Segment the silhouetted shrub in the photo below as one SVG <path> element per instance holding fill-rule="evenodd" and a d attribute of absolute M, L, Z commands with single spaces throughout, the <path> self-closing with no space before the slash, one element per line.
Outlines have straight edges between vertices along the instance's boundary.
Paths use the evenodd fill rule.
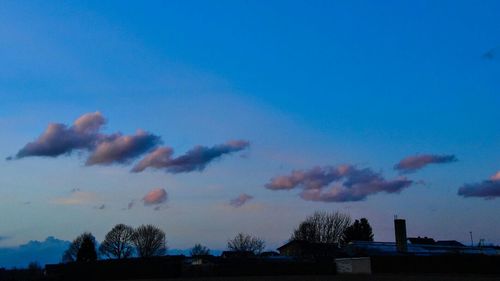
<path fill-rule="evenodd" d="M 265 247 L 265 241 L 259 238 L 243 233 L 239 233 L 232 239 L 228 241 L 227 248 L 232 251 L 243 252 L 252 252 L 256 254 L 260 253 Z"/>
<path fill-rule="evenodd" d="M 198 256 L 209 255 L 210 251 L 207 247 L 203 246 L 200 244 L 195 244 L 195 245 L 191 250 L 190 252 L 191 256 Z"/>

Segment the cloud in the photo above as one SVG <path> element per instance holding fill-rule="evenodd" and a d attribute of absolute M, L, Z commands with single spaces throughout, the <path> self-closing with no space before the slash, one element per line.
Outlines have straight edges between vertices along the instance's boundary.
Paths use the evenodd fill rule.
<path fill-rule="evenodd" d="M 409 156 L 403 159 L 398 163 L 394 167 L 394 169 L 398 170 L 402 173 L 409 173 L 414 172 L 425 167 L 430 164 L 440 164 L 449 163 L 457 161 L 456 155 L 439 155 L 426 154 L 422 155 Z"/>
<path fill-rule="evenodd" d="M 62 197 L 54 199 L 53 202 L 57 204 L 66 205 L 82 205 L 92 203 L 96 201 L 97 197 L 95 193 L 90 192 L 78 191 L 72 191 L 71 194 L 67 197 Z"/>
<path fill-rule="evenodd" d="M 495 59 L 496 55 L 500 48 L 500 46 L 493 48 L 484 53 L 482 56 L 484 59 L 491 60 Z"/>
<path fill-rule="evenodd" d="M 352 165 L 342 165 L 338 166 L 315 167 L 309 170 L 298 170 L 294 171 L 289 175 L 274 177 L 265 187 L 271 190 L 282 190 L 301 189 L 300 197 L 305 200 L 311 201 L 332 202 L 339 202 L 358 201 L 365 200 L 368 196 L 382 192 L 389 193 L 399 193 L 404 189 L 412 185 L 413 181 L 409 180 L 404 177 L 392 180 L 387 180 L 379 173 L 377 173 L 368 168 L 360 169 Z"/>
<path fill-rule="evenodd" d="M 107 121 L 100 112 L 86 113 L 80 117 L 70 126 L 58 123 L 51 123 L 43 133 L 34 141 L 27 144 L 14 156 L 5 157 L 7 161 L 32 156 L 39 156 L 56 157 L 62 155 L 68 155 L 77 150 L 89 152 L 85 164 L 87 166 L 98 165 L 127 164 L 143 154 L 148 153 L 142 160 L 133 167 L 132 172 L 141 172 L 148 168 L 164 169 L 166 172 L 175 173 L 198 171 L 203 171 L 208 164 L 224 155 L 243 150 L 249 146 L 249 141 L 237 140 L 211 147 L 197 146 L 178 157 L 173 157 L 173 149 L 169 147 L 158 147 L 162 139 L 158 136 L 140 129 L 134 135 L 124 135 L 119 132 L 112 134 L 104 134 L 99 132 Z"/>
<path fill-rule="evenodd" d="M 487 199 L 493 199 L 500 196 L 500 171 L 498 171 L 488 179 L 483 181 L 479 183 L 466 184 L 458 189 L 458 195 L 465 197 L 481 197 Z"/>
<path fill-rule="evenodd" d="M 165 205 L 158 205 L 152 209 L 155 211 L 158 211 L 169 208 Z"/>
<path fill-rule="evenodd" d="M 173 154 L 173 149 L 168 147 L 160 147 L 151 152 L 147 155 L 138 163 L 133 167 L 132 172 L 140 172 L 145 170 L 146 168 L 151 167 L 158 169 L 162 168 L 167 167 L 172 160 L 171 157 Z"/>
<path fill-rule="evenodd" d="M 158 148 L 147 155 L 132 169 L 132 172 L 140 172 L 149 167 L 159 169 L 163 169 L 167 172 L 174 173 L 178 173 L 196 171 L 203 171 L 209 163 L 221 157 L 221 156 L 243 150 L 249 146 L 249 141 L 237 140 L 235 141 L 230 141 L 224 144 L 217 145 L 212 147 L 198 146 L 188 151 L 183 155 L 176 158 L 172 158 L 173 150 L 168 147 L 162 147 Z"/>
<path fill-rule="evenodd" d="M 56 157 L 63 154 L 68 154 L 77 149 L 91 149 L 95 144 L 99 137 L 99 131 L 106 121 L 100 112 L 96 112 L 94 113 L 88 113 L 81 116 L 69 127 L 63 124 L 55 123 L 49 124 L 46 130 L 34 141 L 27 144 L 16 154 L 15 158 L 18 159 L 30 156 L 39 156 Z M 8 156 L 8 160 L 13 158 Z"/>
<path fill-rule="evenodd" d="M 266 185 L 266 188 L 273 190 L 292 189 L 298 186 L 298 185 L 302 185 L 305 189 L 319 189 L 329 184 L 330 183 L 339 179 L 345 174 L 350 167 L 351 166 L 342 165 L 338 167 L 332 167 L 328 166 L 323 168 L 318 166 L 306 171 L 302 170 L 297 170 L 293 171 L 290 175 L 283 176 L 279 176 L 272 179 L 271 182 Z"/>
<path fill-rule="evenodd" d="M 237 208 L 242 206 L 250 200 L 254 198 L 253 196 L 244 193 L 231 200 L 230 201 L 230 205 Z"/>
<path fill-rule="evenodd" d="M 135 204 L 136 201 L 135 200 L 131 200 L 128 204 L 127 206 L 127 210 L 128 210 L 132 209 Z"/>
<path fill-rule="evenodd" d="M 156 188 L 147 193 L 143 198 L 144 205 L 148 206 L 149 205 L 154 205 L 161 204 L 167 201 L 167 192 L 162 188 Z"/>
<path fill-rule="evenodd" d="M 493 181 L 500 181 L 500 171 L 497 171 L 495 174 L 490 177 L 490 180 Z"/>
<path fill-rule="evenodd" d="M 101 205 L 94 207 L 99 210 L 104 210 L 106 208 L 105 204 L 101 204 Z"/>
<path fill-rule="evenodd" d="M 116 134 L 107 136 L 100 141 L 86 161 L 86 165 L 121 163 L 125 163 L 152 149 L 160 143 L 160 137 L 157 136 L 139 129 L 135 135 L 124 136 L 120 134 Z"/>

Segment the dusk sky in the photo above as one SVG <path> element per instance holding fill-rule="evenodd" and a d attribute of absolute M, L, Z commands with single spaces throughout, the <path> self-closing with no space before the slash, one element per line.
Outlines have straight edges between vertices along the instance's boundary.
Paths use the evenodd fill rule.
<path fill-rule="evenodd" d="M 240 231 L 262 237 L 271 250 L 288 240 L 294 228 L 314 210 L 339 211 L 350 214 L 353 219 L 368 217 L 377 241 L 394 241 L 393 217 L 406 218 L 409 236 L 428 236 L 440 240 L 470 241 L 469 230 L 477 241 L 482 238 L 489 243 L 500 243 L 500 1 L 58 1 L 0 1 L 0 131 L 0 247 L 13 246 L 52 236 L 68 241 L 85 231 L 91 231 L 99 241 L 116 224 L 156 224 L 165 231 L 169 248 L 188 248 L 199 242 L 213 249 L 225 249 L 227 241 Z"/>

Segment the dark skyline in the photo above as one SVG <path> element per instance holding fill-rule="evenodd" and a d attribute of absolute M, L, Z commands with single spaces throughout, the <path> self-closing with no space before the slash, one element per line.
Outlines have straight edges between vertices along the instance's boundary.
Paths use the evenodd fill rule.
<path fill-rule="evenodd" d="M 395 214 L 408 220 L 409 236 L 429 236 L 438 239 L 468 241 L 471 230 L 476 238 L 499 245 L 500 149 L 500 61 L 497 54 L 500 41 L 500 4 L 496 1 L 442 1 L 400 2 L 274 1 L 266 3 L 236 1 L 148 2 L 91 1 L 66 3 L 10 2 L 0 3 L 0 66 L 0 154 L 4 160 L 0 162 L 0 247 L 11 247 L 50 237 L 68 241 L 85 231 L 92 231 L 99 242 L 113 225 L 120 223 L 135 226 L 152 223 L 164 229 L 170 247 L 186 249 L 201 241 L 211 249 L 224 249 L 228 239 L 240 232 L 258 235 L 273 249 L 282 244 L 300 221 L 316 210 L 336 210 L 369 219 L 377 241 L 393 241 L 392 219 Z"/>

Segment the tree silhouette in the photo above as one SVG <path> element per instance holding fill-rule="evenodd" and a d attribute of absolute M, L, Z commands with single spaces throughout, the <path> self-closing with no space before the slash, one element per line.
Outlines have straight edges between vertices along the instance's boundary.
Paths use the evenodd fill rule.
<path fill-rule="evenodd" d="M 228 241 L 227 247 L 229 250 L 241 252 L 245 251 L 249 251 L 255 253 L 253 254 L 257 254 L 261 252 L 265 247 L 265 241 L 261 239 L 247 234 L 241 233 L 239 233 L 232 239 Z"/>
<path fill-rule="evenodd" d="M 88 234 L 83 235 L 81 244 L 79 249 L 77 253 L 77 262 L 88 262 L 95 261 L 97 260 L 96 245 L 95 239 L 93 235 L 90 233 L 86 233 Z"/>
<path fill-rule="evenodd" d="M 74 239 L 66 251 L 63 253 L 62 260 L 63 263 L 73 262 L 78 260 L 78 254 L 82 246 L 84 240 L 91 240 L 94 246 L 94 253 L 95 251 L 95 240 L 94 236 L 90 233 L 89 232 L 85 232 L 80 235 Z"/>
<path fill-rule="evenodd" d="M 87 259 L 87 257 L 93 258 L 91 257 L 93 256 L 91 248 L 90 250 L 90 244 L 96 257 L 92 260 L 97 260 L 97 255 L 95 251 L 95 239 L 91 232 L 84 232 L 74 239 L 71 243 L 68 248 L 64 253 L 62 257 L 62 262 L 67 263 L 69 262 L 80 261 L 79 255 L 83 255 L 81 258 Z M 85 240 L 86 242 L 85 248 L 81 254 L 79 253 Z"/>
<path fill-rule="evenodd" d="M 77 237 L 76 239 L 72 241 L 72 242 L 66 251 L 63 253 L 62 260 L 63 263 L 67 263 L 76 261 L 77 255 L 79 249 L 81 244 L 81 240 L 78 239 L 81 237 Z"/>
<path fill-rule="evenodd" d="M 341 243 L 344 231 L 351 224 L 351 219 L 349 215 L 338 212 L 322 212 L 316 211 L 314 214 L 306 218 L 293 233 L 290 240 L 295 240 L 306 241 L 314 243 Z"/>
<path fill-rule="evenodd" d="M 109 258 L 121 259 L 130 257 L 132 255 L 134 248 L 133 246 L 134 230 L 132 227 L 122 224 L 118 224 L 111 229 L 106 235 L 104 240 L 99 248 L 99 252 Z"/>
<path fill-rule="evenodd" d="M 209 255 L 210 251 L 207 247 L 203 246 L 200 244 L 195 244 L 195 245 L 191 250 L 190 252 L 191 256 Z"/>
<path fill-rule="evenodd" d="M 348 243 L 352 241 L 373 241 L 373 236 L 372 229 L 367 219 L 366 218 L 362 218 L 359 220 L 355 220 L 355 222 L 344 231 L 343 238 L 344 243 Z"/>
<path fill-rule="evenodd" d="M 135 231 L 133 241 L 139 256 L 142 257 L 160 256 L 165 254 L 167 248 L 166 243 L 165 233 L 159 228 L 153 225 L 140 225 Z"/>

